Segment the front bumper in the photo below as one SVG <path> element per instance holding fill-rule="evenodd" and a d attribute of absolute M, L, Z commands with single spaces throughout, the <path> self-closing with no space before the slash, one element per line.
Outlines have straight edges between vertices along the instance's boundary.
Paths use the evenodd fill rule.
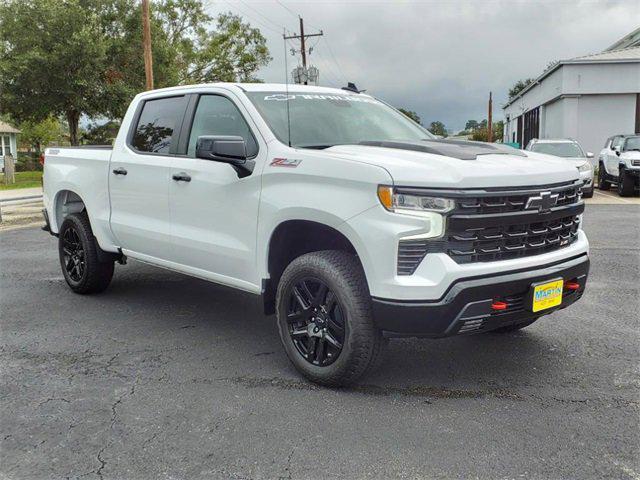
<path fill-rule="evenodd" d="M 630 176 L 635 178 L 636 180 L 639 179 L 640 179 L 640 168 L 625 168 L 625 173 Z"/>
<path fill-rule="evenodd" d="M 523 323 L 571 305 L 581 297 L 585 289 L 589 268 L 588 254 L 582 254 L 571 259 L 540 267 L 503 274 L 474 277 L 454 282 L 441 299 L 434 301 L 402 301 L 376 298 L 372 298 L 374 317 L 378 327 L 388 336 L 444 337 L 458 334 L 479 332 L 519 323 Z M 528 308 L 527 295 L 532 283 L 559 278 L 578 282 L 580 286 L 578 290 L 564 291 L 561 306 L 535 313 Z M 508 303 L 507 310 L 493 312 L 491 305 L 496 299 Z"/>

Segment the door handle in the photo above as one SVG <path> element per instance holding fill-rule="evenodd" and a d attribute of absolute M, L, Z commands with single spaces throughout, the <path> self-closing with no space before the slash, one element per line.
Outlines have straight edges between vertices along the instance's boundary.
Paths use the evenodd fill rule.
<path fill-rule="evenodd" d="M 191 177 L 187 174 L 183 172 L 180 173 L 172 175 L 172 179 L 176 181 L 180 181 L 189 182 L 191 181 Z"/>
<path fill-rule="evenodd" d="M 113 174 L 118 175 L 127 175 L 127 170 L 123 168 L 115 168 L 117 169 L 113 169 Z"/>

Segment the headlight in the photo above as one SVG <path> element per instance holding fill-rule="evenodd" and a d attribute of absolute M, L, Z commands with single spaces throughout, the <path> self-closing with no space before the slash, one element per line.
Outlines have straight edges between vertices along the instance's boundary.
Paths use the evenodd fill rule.
<path fill-rule="evenodd" d="M 584 172 L 589 171 L 591 170 L 591 166 L 590 163 L 586 162 L 587 163 L 582 164 L 579 166 L 577 168 L 579 172 Z"/>
<path fill-rule="evenodd" d="M 416 212 L 432 212 L 444 214 L 450 211 L 454 208 L 455 204 L 453 200 L 447 198 L 428 196 L 415 195 L 396 192 L 391 186 L 378 186 L 378 197 L 383 206 L 388 210 L 393 212 L 400 213 L 407 210 L 407 213 Z"/>

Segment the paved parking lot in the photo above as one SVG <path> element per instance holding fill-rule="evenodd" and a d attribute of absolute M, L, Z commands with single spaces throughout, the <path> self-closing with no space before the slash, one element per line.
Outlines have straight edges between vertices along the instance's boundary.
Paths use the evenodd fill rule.
<path fill-rule="evenodd" d="M 102 295 L 84 297 L 72 294 L 65 286 L 57 263 L 55 239 L 34 228 L 0 232 L 0 399 L 0 478 L 102 478 L 107 479 L 286 478 L 640 478 L 640 350 L 640 205 L 590 205 L 584 223 L 592 244 L 592 272 L 586 295 L 575 307 L 550 315 L 522 332 L 503 336 L 491 334 L 431 341 L 410 339 L 391 341 L 381 369 L 356 388 L 340 391 L 318 388 L 300 379 L 282 352 L 272 318 L 261 317 L 250 296 L 190 278 L 136 263 L 117 268 L 112 287 Z"/>

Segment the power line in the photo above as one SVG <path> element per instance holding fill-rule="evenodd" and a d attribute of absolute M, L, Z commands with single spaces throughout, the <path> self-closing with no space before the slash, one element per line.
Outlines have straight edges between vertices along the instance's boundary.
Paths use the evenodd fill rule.
<path fill-rule="evenodd" d="M 286 28 L 279 24 L 273 21 L 246 2 L 243 0 L 237 0 L 244 5 L 248 8 L 249 8 L 267 21 L 274 25 L 279 29 L 285 29 L 286 31 Z"/>
<path fill-rule="evenodd" d="M 294 12 L 288 7 L 279 0 L 276 0 L 277 3 L 285 9 L 292 15 L 296 18 L 297 18 L 300 16 Z"/>
<path fill-rule="evenodd" d="M 331 56 L 333 59 L 338 69 L 338 71 L 345 81 L 346 82 L 348 82 L 348 80 L 344 74 L 342 69 L 335 55 L 332 50 L 330 45 L 326 39 L 326 36 L 324 39 L 327 47 Z"/>
<path fill-rule="evenodd" d="M 241 9 L 236 5 L 234 5 L 225 0 L 221 0 L 231 8 L 234 9 L 243 16 L 246 17 L 254 22 L 267 29 L 279 34 L 282 32 L 276 29 L 265 22 L 253 16 L 248 14 L 242 9 Z M 208 2 L 210 5 L 212 3 Z"/>

